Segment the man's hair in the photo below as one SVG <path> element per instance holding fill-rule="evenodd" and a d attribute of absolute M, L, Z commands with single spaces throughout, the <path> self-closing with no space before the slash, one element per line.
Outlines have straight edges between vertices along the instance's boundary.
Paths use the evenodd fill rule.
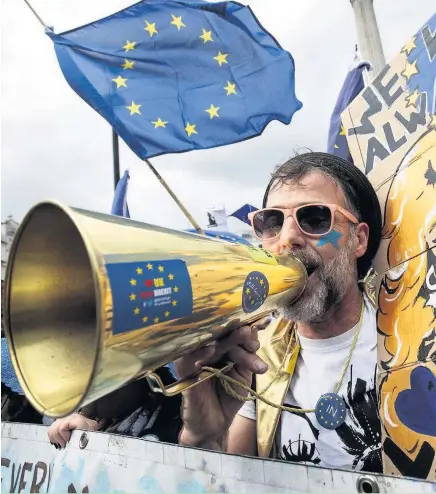
<path fill-rule="evenodd" d="M 308 174 L 312 172 L 320 173 L 335 183 L 344 193 L 346 208 L 356 216 L 358 220 L 366 222 L 370 228 L 370 235 L 367 252 L 357 261 L 359 277 L 364 277 L 370 268 L 379 245 L 381 233 L 381 215 L 380 206 L 374 190 L 365 175 L 352 164 L 336 156 L 327 153 L 310 152 L 302 154 L 298 154 L 281 165 L 277 166 L 273 172 L 263 198 L 263 207 L 266 207 L 269 194 L 272 188 L 279 187 L 286 183 L 298 183 Z"/>
<path fill-rule="evenodd" d="M 311 172 L 316 172 L 324 176 L 330 180 L 343 191 L 345 198 L 345 207 L 351 212 L 360 220 L 359 201 L 355 190 L 348 181 L 343 180 L 337 168 L 329 167 L 329 155 L 325 156 L 321 156 L 317 153 L 304 153 L 306 154 L 297 155 L 275 168 L 272 174 L 263 199 L 263 207 L 266 207 L 268 197 L 272 187 L 278 188 L 285 184 L 298 183 Z"/>

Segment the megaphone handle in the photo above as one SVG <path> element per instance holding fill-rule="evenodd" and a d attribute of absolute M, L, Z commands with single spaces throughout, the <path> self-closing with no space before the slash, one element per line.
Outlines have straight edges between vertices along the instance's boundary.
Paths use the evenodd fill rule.
<path fill-rule="evenodd" d="M 194 387 L 209 379 L 216 377 L 214 372 L 203 370 L 194 375 L 167 386 L 165 386 L 159 375 L 153 372 L 149 373 L 145 376 L 153 392 L 159 392 L 169 397 L 177 395 L 186 390 Z M 223 373 L 230 371 L 234 365 L 233 363 L 229 363 L 219 370 Z"/>

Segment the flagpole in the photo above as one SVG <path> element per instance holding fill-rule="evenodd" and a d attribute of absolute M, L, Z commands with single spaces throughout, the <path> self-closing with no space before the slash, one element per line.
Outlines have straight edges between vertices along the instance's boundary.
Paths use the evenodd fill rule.
<path fill-rule="evenodd" d="M 202 235 L 205 235 L 204 231 L 181 202 L 158 172 L 147 158 L 145 162 L 156 177 L 162 185 L 167 191 L 173 199 L 184 214 L 188 220 L 198 233 Z"/>
<path fill-rule="evenodd" d="M 47 28 L 47 26 L 42 19 L 31 5 L 28 0 L 24 0 L 24 1 L 35 16 L 44 28 Z"/>
<path fill-rule="evenodd" d="M 369 62 L 373 68 L 375 74 L 378 74 L 386 64 L 382 44 L 372 0 L 350 0 L 354 12 L 356 27 L 359 49 L 364 60 Z"/>
<path fill-rule="evenodd" d="M 119 143 L 118 136 L 114 130 L 112 128 L 112 136 L 113 158 L 113 162 L 114 184 L 114 188 L 115 190 L 120 179 L 120 171 L 119 148 Z"/>

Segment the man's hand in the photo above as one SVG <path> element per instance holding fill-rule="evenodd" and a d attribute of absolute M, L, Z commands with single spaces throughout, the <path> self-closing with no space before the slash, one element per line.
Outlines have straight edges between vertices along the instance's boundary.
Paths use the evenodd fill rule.
<path fill-rule="evenodd" d="M 184 445 L 226 451 L 226 441 L 229 428 L 243 403 L 230 395 L 225 391 L 217 379 L 213 378 L 208 380 L 201 384 L 183 392 L 183 404 L 182 409 L 183 427 L 179 442 Z M 261 374 L 267 371 L 267 366 L 256 354 L 260 345 L 258 339 L 258 330 L 264 329 L 270 323 L 270 318 L 265 318 L 251 326 L 244 326 L 234 331 L 224 338 L 179 359 L 175 363 L 177 374 L 181 380 L 199 371 L 202 366 L 213 366 L 219 362 L 226 361 L 234 362 L 235 366 L 227 375 L 239 381 L 251 385 L 253 373 Z M 239 395 L 246 397 L 248 392 L 237 386 L 231 386 Z"/>
<path fill-rule="evenodd" d="M 76 429 L 93 431 L 97 430 L 98 425 L 96 421 L 87 418 L 79 414 L 75 413 L 64 418 L 55 420 L 48 429 L 48 436 L 52 444 L 61 448 L 61 449 L 65 447 L 71 436 L 71 431 Z"/>

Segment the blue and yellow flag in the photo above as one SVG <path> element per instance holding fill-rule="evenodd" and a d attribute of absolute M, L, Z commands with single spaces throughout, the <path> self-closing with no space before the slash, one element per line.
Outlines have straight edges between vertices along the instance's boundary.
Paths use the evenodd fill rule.
<path fill-rule="evenodd" d="M 270 121 L 278 120 L 288 125 L 294 113 L 302 106 L 295 96 L 293 59 L 259 23 L 250 8 L 231 1 L 212 3 L 199 0 L 146 0 L 138 3 L 115 14 L 82 27 L 61 34 L 47 33 L 54 42 L 57 57 L 64 75 L 71 87 L 112 125 L 116 132 L 139 157 L 143 159 L 163 154 L 216 147 L 236 142 L 259 135 Z"/>

